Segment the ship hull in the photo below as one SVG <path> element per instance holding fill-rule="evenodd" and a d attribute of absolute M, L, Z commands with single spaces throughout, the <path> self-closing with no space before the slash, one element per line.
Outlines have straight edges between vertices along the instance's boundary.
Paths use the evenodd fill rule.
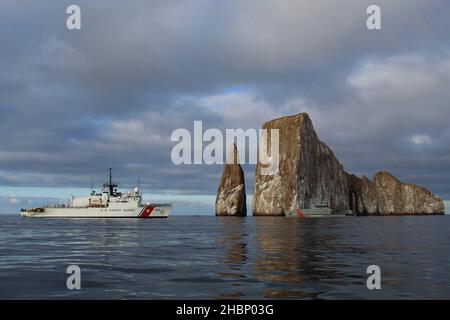
<path fill-rule="evenodd" d="M 304 208 L 300 209 L 298 208 L 293 211 L 287 212 L 286 215 L 288 217 L 297 217 L 301 218 L 318 217 L 332 217 L 337 216 L 332 214 L 331 209 L 328 207 L 319 207 L 315 208 Z"/>
<path fill-rule="evenodd" d="M 157 206 L 149 205 L 144 207 L 130 208 L 119 208 L 97 207 L 90 207 L 80 208 L 76 207 L 54 208 L 45 208 L 28 210 L 21 212 L 21 217 L 34 218 L 139 218 L 143 219 L 152 218 L 167 218 L 169 213 L 169 208 L 162 206 Z"/>

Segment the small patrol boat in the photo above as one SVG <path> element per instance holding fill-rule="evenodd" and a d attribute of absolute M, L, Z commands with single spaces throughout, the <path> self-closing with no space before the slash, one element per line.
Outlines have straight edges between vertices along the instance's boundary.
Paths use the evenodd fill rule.
<path fill-rule="evenodd" d="M 315 217 L 325 217 L 336 216 L 338 215 L 333 215 L 332 212 L 331 207 L 326 203 L 322 201 L 319 205 L 314 205 L 310 208 L 297 208 L 294 210 L 290 211 L 286 213 L 286 217 L 296 217 L 300 218 Z"/>

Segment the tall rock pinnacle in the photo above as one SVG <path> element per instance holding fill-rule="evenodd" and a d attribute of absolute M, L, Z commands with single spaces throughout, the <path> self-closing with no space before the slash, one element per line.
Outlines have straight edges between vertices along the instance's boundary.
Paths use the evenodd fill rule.
<path fill-rule="evenodd" d="M 233 144 L 230 152 L 230 158 L 235 160 L 232 163 L 224 165 L 223 174 L 217 192 L 217 196 L 215 206 L 216 216 L 247 216 L 245 185 L 244 173 L 239 163 L 236 144 Z"/>

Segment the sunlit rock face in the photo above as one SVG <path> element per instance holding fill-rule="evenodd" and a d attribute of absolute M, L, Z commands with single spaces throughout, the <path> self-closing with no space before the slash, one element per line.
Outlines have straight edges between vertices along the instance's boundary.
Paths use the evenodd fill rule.
<path fill-rule="evenodd" d="M 258 163 L 256 169 L 252 209 L 254 215 L 284 216 L 286 212 L 301 208 L 310 208 L 316 205 L 326 204 L 332 208 L 333 212 L 338 213 L 346 211 L 349 207 L 349 196 L 347 175 L 331 149 L 318 138 L 308 114 L 302 113 L 295 115 L 273 120 L 264 124 L 262 128 L 268 130 L 275 129 L 279 129 L 279 170 L 277 175 L 265 175 L 261 174 L 262 163 Z"/>
<path fill-rule="evenodd" d="M 308 114 L 302 113 L 296 115 L 275 119 L 264 124 L 262 128 L 268 130 L 268 137 L 267 141 L 260 140 L 260 149 L 266 141 L 270 144 L 270 129 L 279 129 L 279 165 L 277 173 L 273 175 L 263 175 L 261 169 L 265 166 L 259 162 L 256 168 L 252 207 L 253 215 L 258 216 L 283 216 L 288 212 L 300 208 L 310 208 L 317 205 L 326 205 L 332 208 L 332 213 L 338 214 L 352 211 L 359 215 L 401 215 L 424 214 L 443 214 L 444 210 L 443 201 L 424 188 L 410 184 L 402 183 L 387 172 L 379 172 L 371 182 L 367 177 L 360 178 L 346 173 L 331 149 L 318 138 Z"/>
<path fill-rule="evenodd" d="M 237 148 L 235 144 L 233 144 L 230 158 L 236 160 L 229 164 L 225 164 L 222 177 L 218 188 L 215 206 L 216 216 L 246 216 L 247 212 L 244 173 L 239 163 L 238 158 Z"/>
<path fill-rule="evenodd" d="M 378 172 L 371 181 L 365 177 L 361 179 L 354 176 L 350 177 L 351 184 L 350 185 L 353 200 L 352 205 L 358 214 L 367 215 L 408 215 L 431 214 L 444 214 L 444 204 L 442 200 L 424 188 L 411 184 L 403 183 L 387 172 Z"/>

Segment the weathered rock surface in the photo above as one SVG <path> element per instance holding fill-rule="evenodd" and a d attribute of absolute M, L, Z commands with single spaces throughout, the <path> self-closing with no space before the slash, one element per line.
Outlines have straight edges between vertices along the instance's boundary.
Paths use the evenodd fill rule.
<path fill-rule="evenodd" d="M 405 215 L 428 214 L 442 214 L 444 211 L 444 205 L 442 200 L 424 188 L 411 184 L 403 183 L 387 172 L 379 172 L 374 177 L 372 182 L 366 176 L 361 179 L 353 175 L 349 177 L 352 201 L 351 207 L 359 214 L 364 215 Z"/>
<path fill-rule="evenodd" d="M 295 115 L 276 119 L 263 124 L 263 129 L 279 129 L 279 172 L 275 175 L 261 175 L 262 164 L 258 163 L 256 169 L 252 208 L 253 215 L 284 216 L 287 212 L 300 208 L 310 208 L 316 205 L 321 205 L 325 204 L 331 207 L 333 213 L 344 213 L 350 210 L 361 215 L 442 214 L 444 209 L 442 200 L 425 189 L 411 184 L 402 183 L 387 172 L 379 172 L 371 182 L 367 177 L 360 178 L 346 173 L 330 148 L 318 139 L 308 114 L 303 113 Z"/>
<path fill-rule="evenodd" d="M 216 216 L 246 216 L 247 212 L 244 173 L 239 163 L 238 158 L 237 148 L 235 144 L 233 144 L 231 152 L 234 157 L 234 162 L 230 164 L 225 164 L 220 184 L 218 188 L 215 206 Z"/>
<path fill-rule="evenodd" d="M 260 171 L 262 165 L 258 163 L 256 169 L 253 202 L 252 207 L 253 215 L 282 215 L 297 208 L 309 208 L 315 205 L 328 204 L 334 212 L 343 212 L 349 208 L 349 197 L 347 175 L 342 166 L 335 157 L 331 149 L 318 139 L 308 114 L 303 113 L 295 115 L 276 119 L 263 124 L 263 130 L 279 129 L 279 175 L 262 175 Z M 270 142 L 270 130 L 268 139 Z"/>

